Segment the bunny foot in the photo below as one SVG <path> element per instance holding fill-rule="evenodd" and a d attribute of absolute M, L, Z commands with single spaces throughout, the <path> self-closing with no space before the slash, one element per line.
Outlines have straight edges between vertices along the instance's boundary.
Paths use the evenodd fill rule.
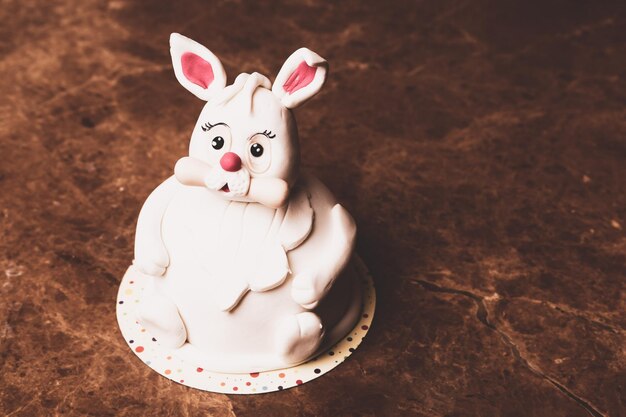
<path fill-rule="evenodd" d="M 141 325 L 147 329 L 149 333 L 155 337 L 159 343 L 168 348 L 177 348 L 183 345 L 186 340 L 187 336 L 186 330 L 177 308 L 173 302 L 167 298 L 159 294 L 155 294 L 143 300 L 137 311 L 138 320 Z"/>
<path fill-rule="evenodd" d="M 164 275 L 168 266 L 163 266 L 158 263 L 160 262 L 154 261 L 148 261 L 144 260 L 142 261 L 135 259 L 133 262 L 134 266 L 142 273 L 150 276 L 159 277 Z"/>
<path fill-rule="evenodd" d="M 315 314 L 311 312 L 305 312 L 294 315 L 285 317 L 278 324 L 275 339 L 278 350 L 281 356 L 290 364 L 299 362 L 305 359 L 315 352 L 319 346 L 324 335 L 324 329 L 319 317 Z"/>

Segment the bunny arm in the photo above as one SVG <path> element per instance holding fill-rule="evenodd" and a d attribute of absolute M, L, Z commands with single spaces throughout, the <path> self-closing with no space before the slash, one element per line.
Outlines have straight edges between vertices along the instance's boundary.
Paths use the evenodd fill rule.
<path fill-rule="evenodd" d="M 174 197 L 180 185 L 180 184 L 173 175 L 157 187 L 149 196 L 145 202 L 140 212 L 137 224 L 135 239 L 135 258 L 133 262 L 136 267 L 143 273 L 154 276 L 160 276 L 164 274 L 169 264 L 169 255 L 163 241 L 161 231 L 162 219 L 169 204 Z"/>
<path fill-rule="evenodd" d="M 354 220 L 346 210 L 339 204 L 335 204 L 330 211 L 330 226 L 325 238 L 325 244 L 317 253 L 317 260 L 316 264 L 321 268 L 316 271 L 303 271 L 295 276 L 292 285 L 292 295 L 293 299 L 307 309 L 313 309 L 326 294 L 339 274 L 344 270 L 350 260 L 355 243 L 356 227 Z"/>

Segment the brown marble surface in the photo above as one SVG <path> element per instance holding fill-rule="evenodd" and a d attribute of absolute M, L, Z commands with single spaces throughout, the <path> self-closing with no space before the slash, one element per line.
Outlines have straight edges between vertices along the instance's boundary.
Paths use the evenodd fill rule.
<path fill-rule="evenodd" d="M 41 2 L 9 0 L 0 4 L 0 415 L 7 416 L 540 416 L 625 416 L 626 412 L 626 7 L 624 1 L 412 1 L 320 3 L 168 2 L 89 1 Z M 131 259 L 135 222 L 143 200 L 183 156 L 201 103 L 177 84 L 168 59 L 168 35 L 175 30 L 207 44 L 224 62 L 231 81 L 238 72 L 257 70 L 273 78 L 287 55 L 304 44 L 331 61 L 330 80 L 320 96 L 297 111 L 305 168 L 323 179 L 353 214 L 359 226 L 358 249 L 374 276 L 380 300 L 370 335 L 352 357 L 328 375 L 295 389 L 262 396 L 232 396 L 204 393 L 175 384 L 151 371 L 131 353 L 116 326 L 115 305 L 117 286 Z"/>

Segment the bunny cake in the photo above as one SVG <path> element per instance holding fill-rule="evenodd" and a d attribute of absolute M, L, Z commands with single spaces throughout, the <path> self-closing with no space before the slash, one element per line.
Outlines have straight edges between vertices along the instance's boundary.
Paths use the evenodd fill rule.
<path fill-rule="evenodd" d="M 225 71 L 219 59 L 207 48 L 179 34 L 172 34 L 169 42 L 175 75 L 181 85 L 206 103 L 191 133 L 189 154 L 176 163 L 173 175 L 154 190 L 144 204 L 137 223 L 134 265 L 148 280 L 147 294 L 137 308 L 137 320 L 161 345 L 171 349 L 181 358 L 209 370 L 230 373 L 258 372 L 294 366 L 310 359 L 345 336 L 357 320 L 361 309 L 360 281 L 352 260 L 356 229 L 353 219 L 319 180 L 299 172 L 298 132 L 292 110 L 314 96 L 323 86 L 327 73 L 327 61 L 305 47 L 297 50 L 286 60 L 273 83 L 260 73 L 240 74 L 231 85 L 227 85 Z"/>

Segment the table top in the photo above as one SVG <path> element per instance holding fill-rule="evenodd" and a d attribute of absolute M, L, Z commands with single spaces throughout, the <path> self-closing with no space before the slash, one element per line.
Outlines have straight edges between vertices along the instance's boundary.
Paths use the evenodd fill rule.
<path fill-rule="evenodd" d="M 373 2 L 293 3 L 76 1 L 58 3 L 26 1 L 3 4 L 0 13 L 0 297 L 0 414 L 15 416 L 56 415 L 70 416 L 199 415 L 224 416 L 626 416 L 626 297 L 626 7 L 623 2 L 509 1 Z M 263 396 L 234 396 L 206 393 L 181 386 L 154 373 L 131 353 L 116 326 L 115 303 L 118 285 L 133 256 L 134 230 L 139 209 L 150 191 L 172 172 L 175 161 L 186 154 L 189 136 L 202 104 L 175 81 L 169 57 L 168 36 L 174 30 L 202 42 L 222 59 L 231 82 L 239 72 L 259 71 L 273 79 L 289 53 L 304 45 L 330 60 L 328 84 L 315 99 L 295 111 L 299 125 L 304 169 L 322 179 L 355 217 L 358 227 L 357 249 L 373 275 L 378 295 L 377 313 L 369 335 L 355 353 L 334 371 L 301 387 Z"/>

